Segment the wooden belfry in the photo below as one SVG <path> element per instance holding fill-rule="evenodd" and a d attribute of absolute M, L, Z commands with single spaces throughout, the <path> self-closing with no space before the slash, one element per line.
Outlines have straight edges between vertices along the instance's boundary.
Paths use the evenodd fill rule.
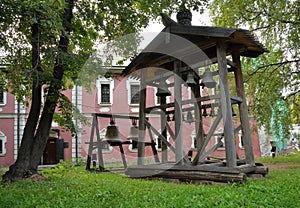
<path fill-rule="evenodd" d="M 132 76 L 139 77 L 141 81 L 139 123 L 138 166 L 128 167 L 125 173 L 131 177 L 154 177 L 173 178 L 181 180 L 239 181 L 245 182 L 247 175 L 254 174 L 267 175 L 267 168 L 260 164 L 255 163 L 254 158 L 250 128 L 240 58 L 242 56 L 254 58 L 267 51 L 251 34 L 248 30 L 216 27 L 196 26 L 191 26 L 191 13 L 188 9 L 178 12 L 176 22 L 164 15 L 162 16 L 165 27 L 153 40 L 128 66 L 123 72 L 123 76 Z M 149 123 L 146 117 L 149 112 L 161 111 L 161 124 L 167 128 L 160 135 L 164 145 L 174 150 L 176 161 L 172 162 L 167 161 L 167 155 L 162 155 L 162 162 L 150 165 L 144 165 L 145 137 L 144 132 Z M 182 121 L 182 112 L 193 110 L 195 117 L 195 125 L 197 144 L 197 153 L 191 162 L 183 149 Z M 173 89 L 174 102 L 170 103 L 165 102 L 168 94 L 160 93 L 160 106 L 146 107 L 147 96 L 146 91 L 146 85 L 158 87 L 167 79 L 174 81 L 167 86 Z M 220 143 L 207 150 L 208 141 L 215 135 L 215 130 L 222 120 L 224 131 L 222 135 L 225 141 L 226 161 L 217 163 L 205 161 L 207 157 L 219 147 Z M 208 68 L 213 64 L 217 64 L 218 69 L 212 72 L 205 70 L 212 75 L 219 78 L 218 95 L 200 97 L 200 88 L 205 87 L 204 80 L 205 75 L 198 72 L 200 68 Z M 219 112 L 206 135 L 203 130 L 202 111 L 213 107 L 218 104 Z M 245 161 L 237 160 L 234 134 L 241 130 L 245 152 Z M 195 97 L 195 100 L 182 100 L 182 86 L 188 82 Z M 237 105 L 239 110 L 240 126 L 234 129 L 232 117 L 232 105 Z M 228 73 L 233 73 L 235 78 L 236 94 L 231 96 L 229 89 Z M 171 129 L 166 118 L 170 114 L 174 115 L 175 119 L 174 131 Z M 174 141 L 174 148 L 166 139 L 167 130 Z M 193 104 L 192 108 L 186 109 L 182 107 L 188 103 Z M 212 82 L 210 87 L 215 86 Z"/>

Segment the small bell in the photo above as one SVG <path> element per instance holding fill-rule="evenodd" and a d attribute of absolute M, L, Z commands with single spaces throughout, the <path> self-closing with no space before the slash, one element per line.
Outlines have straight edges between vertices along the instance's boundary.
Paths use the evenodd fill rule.
<path fill-rule="evenodd" d="M 189 112 L 188 110 L 186 122 L 190 124 L 195 121 L 194 120 L 194 119 L 190 110 Z"/>
<path fill-rule="evenodd" d="M 130 140 L 137 140 L 139 136 L 138 129 L 137 125 L 136 127 L 136 123 L 137 122 L 133 121 L 132 126 L 130 128 L 130 133 L 128 137 L 126 137 Z"/>
<path fill-rule="evenodd" d="M 189 72 L 187 76 L 186 83 L 189 87 L 195 86 L 197 83 L 195 82 L 193 74 L 190 72 Z"/>
<path fill-rule="evenodd" d="M 106 134 L 103 140 L 101 141 L 105 141 L 109 143 L 119 142 L 123 142 L 124 141 L 120 138 L 118 128 L 115 124 L 112 118 L 109 126 L 107 126 L 106 133 Z"/>
<path fill-rule="evenodd" d="M 208 69 L 210 68 L 206 68 L 205 73 L 204 71 L 202 82 L 204 85 L 205 86 L 208 88 L 214 88 L 216 85 L 216 83 L 214 79 L 213 78 L 212 72 Z"/>
<path fill-rule="evenodd" d="M 168 89 L 167 83 L 165 81 L 161 81 L 159 84 L 157 94 L 156 92 L 156 96 L 170 96 L 171 94 L 171 93 Z"/>

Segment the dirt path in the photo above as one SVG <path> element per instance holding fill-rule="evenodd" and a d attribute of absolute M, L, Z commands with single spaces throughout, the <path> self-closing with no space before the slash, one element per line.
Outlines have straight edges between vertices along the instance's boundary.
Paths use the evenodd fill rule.
<path fill-rule="evenodd" d="M 297 169 L 300 169 L 300 163 L 281 163 L 275 164 L 269 163 L 265 163 L 263 164 L 269 168 L 269 170 L 288 170 L 294 167 L 297 167 Z"/>

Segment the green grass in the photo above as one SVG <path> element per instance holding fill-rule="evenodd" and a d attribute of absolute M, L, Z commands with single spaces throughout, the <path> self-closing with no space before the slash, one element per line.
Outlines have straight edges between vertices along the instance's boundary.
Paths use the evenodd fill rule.
<path fill-rule="evenodd" d="M 76 167 L 66 163 L 55 168 L 43 170 L 42 174 L 49 179 L 47 182 L 23 181 L 17 182 L 0 188 L 0 207 L 89 207 L 176 207 L 268 207 L 300 207 L 300 169 L 296 168 L 291 168 L 287 170 L 275 170 L 270 172 L 268 178 L 264 180 L 249 180 L 244 184 L 240 184 L 234 183 L 227 186 L 211 185 L 179 184 L 156 181 L 133 179 L 126 178 L 125 176 L 111 173 L 98 173 L 85 171 L 83 166 Z M 300 155 L 290 157 L 276 158 L 278 162 L 286 160 L 293 163 L 299 163 L 300 159 Z"/>
<path fill-rule="evenodd" d="M 266 157 L 257 159 L 256 161 L 264 163 L 269 163 L 273 164 L 282 163 L 298 163 L 299 165 L 300 161 L 300 154 L 299 152 L 297 153 L 292 153 L 288 155 L 284 156 L 278 156 L 273 158 L 271 157 Z"/>

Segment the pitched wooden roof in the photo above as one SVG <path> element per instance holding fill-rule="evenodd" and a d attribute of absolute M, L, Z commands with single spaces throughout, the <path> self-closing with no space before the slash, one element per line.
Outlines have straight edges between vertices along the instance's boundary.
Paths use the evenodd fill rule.
<path fill-rule="evenodd" d="M 201 66 L 200 62 L 204 62 L 209 59 L 212 63 L 216 61 L 216 44 L 220 41 L 224 41 L 227 45 L 227 55 L 231 54 L 232 50 L 237 48 L 240 52 L 241 56 L 252 57 L 257 57 L 268 50 L 252 35 L 250 31 L 242 29 L 227 28 L 221 27 L 195 26 L 188 26 L 172 23 L 161 31 L 148 45 L 138 56 L 133 59 L 131 63 L 127 66 L 123 72 L 123 75 L 128 75 L 140 69 L 148 67 L 153 67 L 153 74 L 155 74 L 155 67 L 165 68 L 172 71 L 174 60 L 179 59 L 188 66 L 192 68 Z M 149 77 L 153 75 L 148 75 Z"/>

